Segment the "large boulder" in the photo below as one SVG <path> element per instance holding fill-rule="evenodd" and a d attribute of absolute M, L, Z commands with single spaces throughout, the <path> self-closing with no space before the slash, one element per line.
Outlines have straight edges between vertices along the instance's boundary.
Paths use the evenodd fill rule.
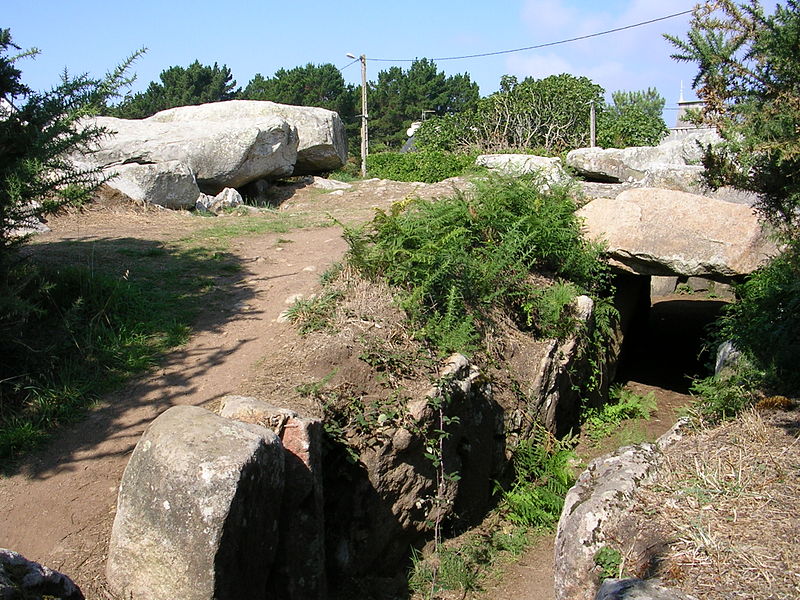
<path fill-rule="evenodd" d="M 557 531 L 555 543 L 555 600 L 593 600 L 599 585 L 599 569 L 595 564 L 595 554 L 613 540 L 607 538 L 607 534 L 619 521 L 631 502 L 639 486 L 653 476 L 661 455 L 658 447 L 648 444 L 623 447 L 614 453 L 600 457 L 591 462 L 567 494 Z"/>
<path fill-rule="evenodd" d="M 334 170 L 342 166 L 347 161 L 347 145 L 344 127 L 339 115 L 335 112 L 322 108 L 285 105 L 267 101 L 233 100 L 231 101 L 175 108 L 163 111 L 151 116 L 148 120 L 159 123 L 208 122 L 219 122 L 226 123 L 242 120 L 250 120 L 259 121 L 263 119 L 278 118 L 286 121 L 297 130 L 299 141 L 296 160 L 292 174 L 297 175 L 313 174 Z"/>
<path fill-rule="evenodd" d="M 706 277 L 723 281 L 738 276 L 749 274 L 778 251 L 750 207 L 683 192 L 651 188 L 627 190 L 615 198 L 597 198 L 580 209 L 577 214 L 584 220 L 586 234 L 589 238 L 605 240 L 613 266 L 636 274 L 664 276 L 677 275 Z"/>
<path fill-rule="evenodd" d="M 491 155 L 481 155 L 476 158 L 476 165 L 485 167 L 493 171 L 508 175 L 515 175 L 538 174 L 547 186 L 568 183 L 570 179 L 559 158 L 545 157 L 521 154 L 493 154 Z"/>
<path fill-rule="evenodd" d="M 68 576 L 28 559 L 16 552 L 6 549 L 0 548 L 0 600 L 84 600 L 84 596 L 80 590 Z"/>
<path fill-rule="evenodd" d="M 195 600 L 259 598 L 264 596 L 277 544 L 279 513 L 283 494 L 284 453 L 278 437 L 265 427 L 228 420 L 198 407 L 178 406 L 167 410 L 150 425 L 135 448 L 122 479 L 108 556 L 107 575 L 110 586 L 120 597 L 153 600 L 172 598 Z"/>
<path fill-rule="evenodd" d="M 196 198 L 201 194 L 194 175 L 186 164 L 177 160 L 149 164 L 141 164 L 133 163 L 117 166 L 109 170 L 116 175 L 105 184 L 135 201 L 154 204 L 173 209 L 193 208 Z"/>
<path fill-rule="evenodd" d="M 701 163 L 704 147 L 718 143 L 722 140 L 713 129 L 699 129 L 677 137 L 671 137 L 656 146 L 602 149 L 598 147 L 576 149 L 568 153 L 566 163 L 589 182 L 583 187 L 588 197 L 614 197 L 626 188 L 637 187 L 656 187 L 705 195 L 730 202 L 752 205 L 758 200 L 756 194 L 726 187 L 710 191 L 704 181 L 704 169 Z"/>
<path fill-rule="evenodd" d="M 107 172 L 119 172 L 120 181 L 126 180 L 126 171 L 116 169 L 126 164 L 159 165 L 163 163 L 180 163 L 193 175 L 200 190 L 206 193 L 216 194 L 226 187 L 236 188 L 256 179 L 291 175 L 297 156 L 297 131 L 285 120 L 275 116 L 264 116 L 257 118 L 241 117 L 231 114 L 227 120 L 200 120 L 201 114 L 195 119 L 168 121 L 158 120 L 160 113 L 145 120 L 127 120 L 110 117 L 93 118 L 93 123 L 114 133 L 103 140 L 95 151 L 75 158 L 76 162 L 101 167 Z M 171 110 L 178 111 L 201 106 Z"/>
<path fill-rule="evenodd" d="M 667 141 L 655 146 L 633 147 L 622 149 L 611 148 L 607 149 L 596 147 L 575 149 L 569 152 L 566 160 L 568 166 L 574 168 L 583 176 L 592 180 L 616 183 L 644 180 L 648 173 L 655 170 L 684 170 L 689 167 L 688 171 L 700 173 L 703 169 L 699 166 L 702 155 L 702 146 L 719 142 L 719 137 L 714 131 L 698 130 L 698 133 L 678 140 Z"/>

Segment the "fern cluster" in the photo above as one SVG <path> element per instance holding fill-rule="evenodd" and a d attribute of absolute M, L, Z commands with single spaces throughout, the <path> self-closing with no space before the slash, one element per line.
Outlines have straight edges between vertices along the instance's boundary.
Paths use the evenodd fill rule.
<path fill-rule="evenodd" d="M 535 178 L 507 178 L 493 177 L 477 183 L 474 192 L 436 200 L 411 199 L 394 205 L 389 212 L 379 211 L 374 220 L 363 228 L 346 230 L 350 263 L 367 276 L 383 278 L 400 292 L 402 306 L 422 337 L 444 352 L 470 350 L 476 347 L 494 311 L 504 311 L 521 327 L 537 335 L 562 337 L 574 331 L 573 300 L 578 293 L 602 293 L 606 281 L 604 264 L 599 260 L 600 248 L 583 240 L 574 204 L 567 188 L 544 190 Z"/>
<path fill-rule="evenodd" d="M 513 460 L 516 479 L 503 496 L 503 506 L 507 519 L 519 525 L 538 527 L 551 528 L 557 524 L 564 504 L 564 499 L 574 480 L 569 462 L 574 458 L 569 439 L 559 441 L 543 428 L 539 427 L 531 439 L 522 441 L 515 450 Z"/>

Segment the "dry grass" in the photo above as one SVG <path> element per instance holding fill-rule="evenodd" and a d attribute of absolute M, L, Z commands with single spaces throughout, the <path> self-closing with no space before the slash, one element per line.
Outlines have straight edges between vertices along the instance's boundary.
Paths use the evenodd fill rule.
<path fill-rule="evenodd" d="M 796 412 L 763 412 L 749 411 L 736 420 L 687 438 L 668 450 L 658 479 L 640 491 L 641 505 L 637 507 L 636 539 L 648 539 L 648 546 L 663 548 L 638 575 L 653 574 L 701 600 L 764 599 L 795 599 L 800 597 L 800 520 L 800 415 Z M 628 564 L 642 563 L 641 558 L 630 555 L 638 552 L 632 544 Z"/>

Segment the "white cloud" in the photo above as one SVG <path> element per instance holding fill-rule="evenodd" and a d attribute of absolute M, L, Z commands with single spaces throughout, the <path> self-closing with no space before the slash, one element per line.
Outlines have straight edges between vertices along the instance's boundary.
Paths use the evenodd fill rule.
<path fill-rule="evenodd" d="M 676 100 L 681 78 L 688 84 L 695 67 L 678 64 L 670 58 L 672 47 L 663 37 L 662 32 L 684 35 L 689 19 L 688 15 L 576 42 L 511 55 L 506 58 L 506 71 L 519 77 L 532 76 L 538 78 L 563 72 L 587 76 L 610 92 L 620 89 L 633 90 L 656 86 L 671 104 Z M 531 45 L 590 34 L 626 26 L 691 9 L 696 0 L 674 0 L 668 4 L 658 0 L 607 0 L 603 2 L 576 0 L 524 0 L 521 4 L 521 22 L 530 36 Z"/>

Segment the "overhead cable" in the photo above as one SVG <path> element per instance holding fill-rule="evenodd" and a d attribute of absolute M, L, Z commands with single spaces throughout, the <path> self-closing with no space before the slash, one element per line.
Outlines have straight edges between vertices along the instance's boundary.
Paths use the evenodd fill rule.
<path fill-rule="evenodd" d="M 468 55 L 432 58 L 431 61 L 439 61 L 456 60 L 485 57 L 507 54 L 548 47 L 592 38 L 622 31 L 646 25 L 692 13 L 692 9 L 684 11 L 608 30 L 562 40 L 551 42 L 520 48 L 490 52 Z M 370 61 L 385 62 L 413 62 L 418 59 L 398 59 L 376 58 L 369 58 Z"/>

